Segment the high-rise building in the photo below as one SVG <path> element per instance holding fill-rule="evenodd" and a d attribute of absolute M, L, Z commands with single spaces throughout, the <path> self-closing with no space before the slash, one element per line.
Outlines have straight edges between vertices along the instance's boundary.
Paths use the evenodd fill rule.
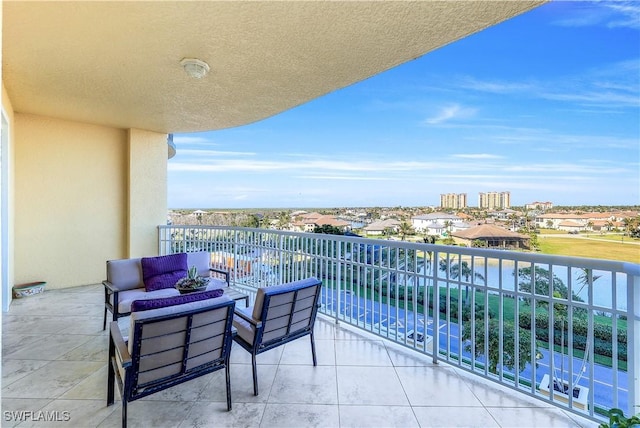
<path fill-rule="evenodd" d="M 446 194 L 440 194 L 440 204 L 441 208 L 456 209 L 462 209 L 467 207 L 467 193 L 454 194 L 456 193 L 450 193 Z"/>
<path fill-rule="evenodd" d="M 479 198 L 478 207 L 482 209 L 489 209 L 489 210 L 510 208 L 510 192 L 486 192 L 488 193 L 479 192 Z"/>

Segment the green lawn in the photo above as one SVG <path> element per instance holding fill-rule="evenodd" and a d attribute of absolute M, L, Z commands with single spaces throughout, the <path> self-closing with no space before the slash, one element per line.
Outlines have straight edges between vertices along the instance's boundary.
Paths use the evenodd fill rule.
<path fill-rule="evenodd" d="M 635 263 L 640 263 L 640 246 L 632 244 L 624 244 L 620 242 L 606 242 L 599 240 L 595 240 L 564 237 L 538 237 L 541 252 L 545 254 L 560 255 L 603 259 L 610 260 L 625 261 Z"/>
<path fill-rule="evenodd" d="M 625 236 L 621 234 L 604 234 L 588 233 L 586 234 L 580 234 L 580 236 L 587 238 L 602 240 L 606 240 L 616 242 L 635 242 L 640 243 L 640 238 L 632 238 L 628 236 Z"/>

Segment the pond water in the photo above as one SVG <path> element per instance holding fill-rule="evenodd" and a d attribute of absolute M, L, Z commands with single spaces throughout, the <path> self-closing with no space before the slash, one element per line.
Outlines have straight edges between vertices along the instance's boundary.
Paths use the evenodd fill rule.
<path fill-rule="evenodd" d="M 615 305 L 618 310 L 627 310 L 627 275 L 622 273 L 614 273 L 606 271 L 595 271 L 591 274 L 593 278 L 592 294 L 593 304 L 605 311 L 613 308 L 614 294 L 615 290 Z M 468 279 L 463 278 L 463 283 L 468 282 L 484 286 L 485 282 L 490 289 L 512 291 L 516 289 L 519 279 L 514 273 L 515 267 L 512 262 L 510 266 L 485 265 L 479 266 L 474 266 L 473 275 L 469 274 Z M 553 275 L 585 302 L 589 302 L 589 287 L 584 284 L 585 273 L 582 269 L 572 268 L 570 272 L 566 266 L 553 266 Z M 423 286 L 431 283 L 430 272 L 424 273 L 424 267 L 420 266 L 416 275 L 399 273 L 396 277 L 396 283 L 408 286 Z M 438 276 L 443 277 L 445 272 L 439 271 Z M 519 269 L 526 265 L 520 265 Z M 547 265 L 541 268 L 547 269 Z"/>

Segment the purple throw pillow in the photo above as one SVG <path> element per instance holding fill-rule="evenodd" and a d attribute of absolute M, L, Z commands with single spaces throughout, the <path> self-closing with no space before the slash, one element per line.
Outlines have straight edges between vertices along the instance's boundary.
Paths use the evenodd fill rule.
<path fill-rule="evenodd" d="M 146 292 L 167 288 L 172 288 L 178 280 L 187 276 L 187 253 L 179 253 L 165 256 L 142 258 L 141 263 L 144 284 Z"/>
<path fill-rule="evenodd" d="M 216 298 L 223 295 L 224 290 L 219 289 L 201 292 L 196 292 L 163 298 L 143 300 L 136 300 L 132 302 L 131 311 L 133 312 L 137 312 L 167 307 L 209 299 Z"/>

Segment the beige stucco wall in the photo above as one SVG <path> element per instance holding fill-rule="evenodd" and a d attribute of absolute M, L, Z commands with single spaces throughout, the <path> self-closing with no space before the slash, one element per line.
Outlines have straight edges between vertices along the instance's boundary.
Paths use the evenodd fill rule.
<path fill-rule="evenodd" d="M 98 283 L 105 279 L 105 260 L 157 254 L 157 225 L 166 223 L 167 163 L 166 134 L 137 130 L 125 130 L 23 114 L 15 114 L 15 284 L 44 280 L 51 289 Z"/>
<path fill-rule="evenodd" d="M 166 224 L 167 213 L 167 135 L 143 130 L 131 129 L 128 133 L 129 156 L 128 211 L 128 257 L 139 257 L 158 253 L 157 225 Z"/>
<path fill-rule="evenodd" d="M 15 147 L 15 282 L 20 283 L 42 280 L 47 281 L 47 288 L 60 288 L 100 282 L 104 278 L 105 260 L 122 256 L 126 251 L 127 144 L 126 131 L 105 127 L 77 123 L 31 115 L 16 114 L 14 125 Z"/>
<path fill-rule="evenodd" d="M 105 278 L 105 261 L 112 259 L 157 254 L 157 225 L 166 223 L 167 207 L 167 149 L 166 134 L 145 131 L 117 129 L 30 115 L 16 114 L 14 122 L 15 156 L 15 284 L 42 280 L 47 282 L 47 288 L 61 288 L 98 283 Z"/>

